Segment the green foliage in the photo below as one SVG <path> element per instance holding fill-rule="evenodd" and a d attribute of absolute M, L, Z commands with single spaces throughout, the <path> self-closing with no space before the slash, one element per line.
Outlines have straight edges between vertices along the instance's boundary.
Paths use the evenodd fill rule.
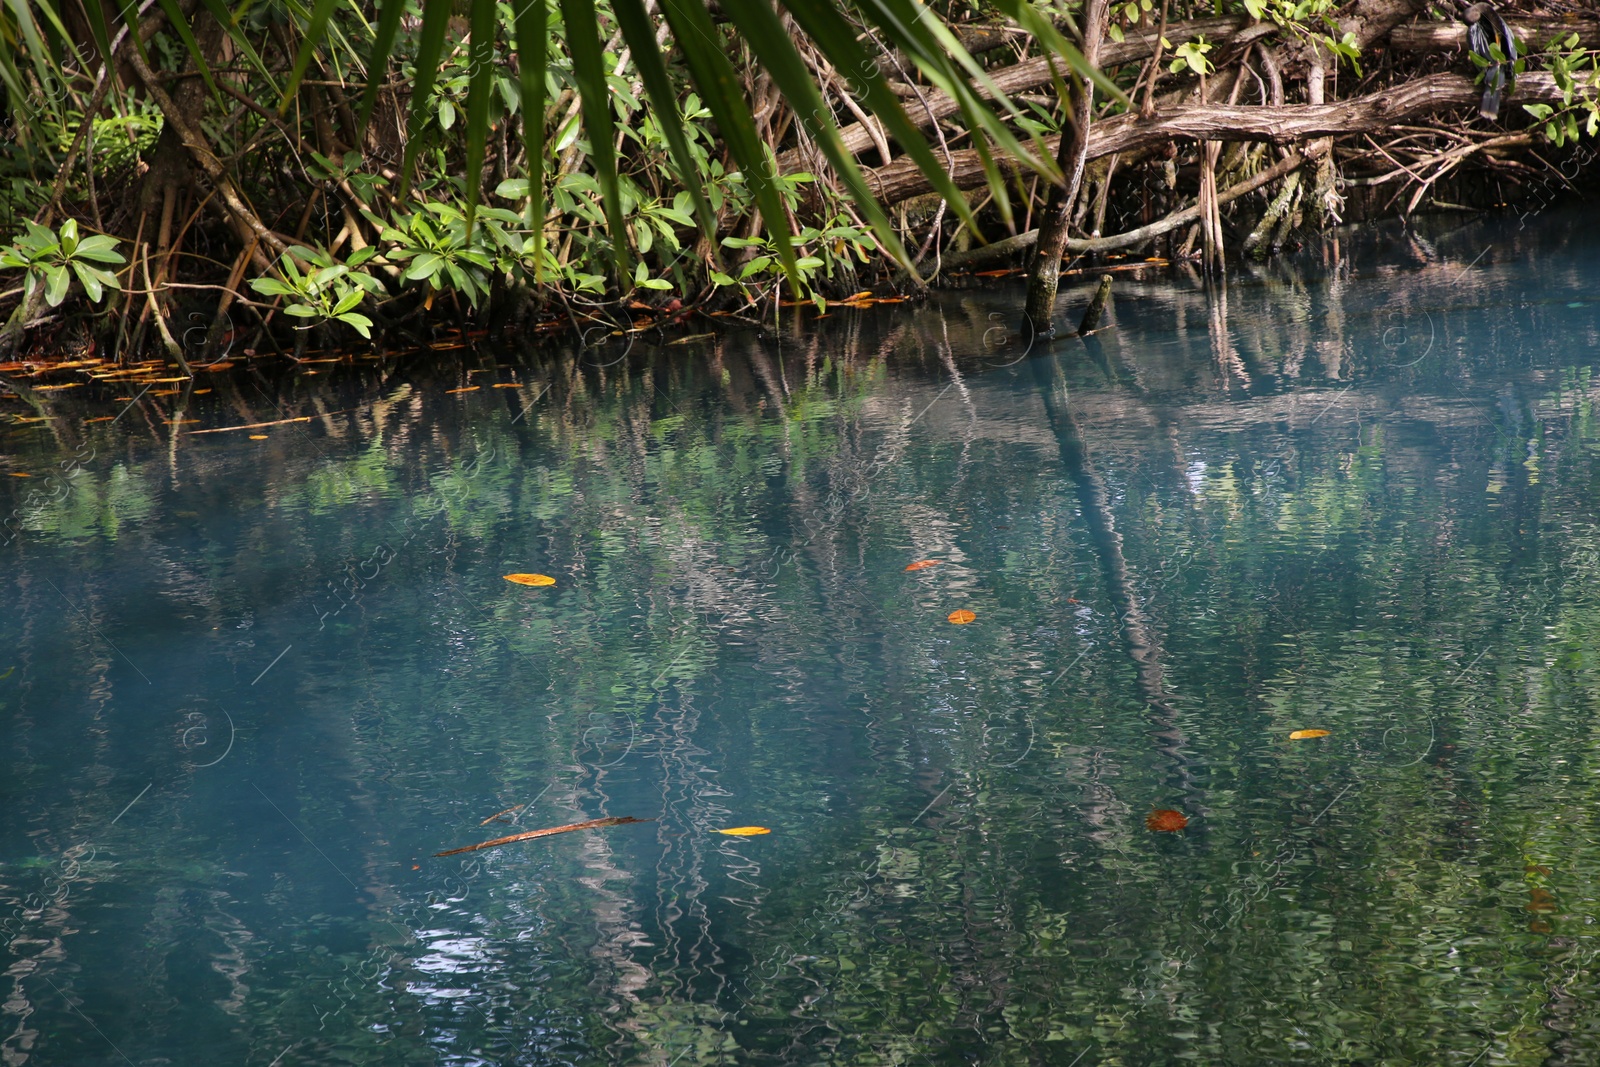
<path fill-rule="evenodd" d="M 100 264 L 119 265 L 126 261 L 116 250 L 116 238 L 98 234 L 80 238 L 77 220 L 67 219 L 56 233 L 29 220 L 25 222 L 26 230 L 12 244 L 0 246 L 0 268 L 20 269 L 26 272 L 26 293 L 31 296 L 41 285 L 49 306 L 56 307 L 64 301 L 74 279 L 78 281 L 91 301 L 99 304 L 107 290 L 118 290 L 122 287 L 115 274 L 104 269 Z"/>
<path fill-rule="evenodd" d="M 351 326 L 364 338 L 370 338 L 371 319 L 355 310 L 367 295 L 383 294 L 382 284 L 371 276 L 357 269 L 375 254 L 375 249 L 365 249 L 350 257 L 346 263 L 336 263 L 326 252 L 298 247 L 282 257 L 279 266 L 281 278 L 258 278 L 251 282 L 252 288 L 263 295 L 289 297 L 283 311 L 290 316 L 322 322 L 339 321 Z M 296 263 L 297 256 L 312 268 L 303 271 Z"/>
<path fill-rule="evenodd" d="M 1360 76 L 1359 53 L 1354 33 L 1341 30 L 1336 15 L 1339 5 L 1333 0 L 1242 0 L 1245 10 L 1255 19 L 1273 22 L 1286 32 L 1308 43 L 1314 43 L 1347 62 Z M 1319 32 L 1312 26 L 1317 26 L 1327 32 Z"/>
<path fill-rule="evenodd" d="M 487 246 L 482 231 L 469 233 L 465 212 L 454 205 L 432 201 L 382 231 L 382 240 L 394 243 L 384 254 L 388 260 L 408 264 L 402 276 L 407 281 L 424 283 L 434 289 L 450 289 L 460 292 L 476 307 L 488 294 L 495 251 Z"/>
<path fill-rule="evenodd" d="M 1169 67 L 1170 72 L 1176 74 L 1189 69 L 1200 75 L 1210 74 L 1214 68 L 1207 56 L 1214 47 L 1205 41 L 1202 35 L 1173 49 L 1174 58 Z M 1163 38 L 1163 45 L 1169 48 L 1173 46 Z"/>
<path fill-rule="evenodd" d="M 1593 52 L 1581 48 L 1578 34 L 1572 33 L 1552 40 L 1545 48 L 1545 62 L 1563 96 L 1561 108 L 1541 103 L 1523 105 L 1524 110 L 1542 124 L 1545 136 L 1558 147 L 1578 140 L 1581 132 L 1591 137 L 1600 131 L 1600 67 Z M 1524 61 L 1519 60 L 1515 69 L 1519 74 Z"/>

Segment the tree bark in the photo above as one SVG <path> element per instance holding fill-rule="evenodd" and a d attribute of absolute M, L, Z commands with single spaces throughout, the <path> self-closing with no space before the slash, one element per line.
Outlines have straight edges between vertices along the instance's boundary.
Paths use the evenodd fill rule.
<path fill-rule="evenodd" d="M 1042 56 L 1030 58 L 989 73 L 995 85 L 1008 96 L 1051 84 L 1061 67 L 1060 60 Z M 1175 47 L 1201 36 L 1219 46 L 1229 42 L 1252 25 L 1247 15 L 1193 20 L 1168 27 L 1167 38 Z M 1130 34 L 1121 42 L 1102 41 L 1099 64 L 1106 69 L 1145 59 L 1155 52 L 1158 34 Z M 957 114 L 961 107 L 952 97 L 932 89 L 924 89 L 927 107 L 918 102 L 917 106 L 907 108 L 907 117 L 922 129 L 930 128 L 935 121 Z M 844 148 L 854 156 L 874 147 L 874 134 L 870 128 L 858 122 L 842 127 L 840 134 Z M 799 148 L 779 154 L 777 161 L 781 172 L 804 170 L 807 165 Z"/>
<path fill-rule="evenodd" d="M 1284 145 L 1318 138 L 1379 131 L 1456 107 L 1477 107 L 1483 91 L 1469 78 L 1459 74 L 1437 74 L 1364 96 L 1322 105 L 1290 105 L 1279 108 L 1216 104 L 1160 110 L 1152 121 L 1141 121 L 1135 112 L 1096 123 L 1087 140 L 1087 159 L 1159 146 L 1175 139 L 1270 142 Z M 908 159 L 865 172 L 869 186 L 885 206 L 930 192 L 931 185 Z M 1518 77 L 1512 101 L 1559 104 L 1562 98 L 1550 73 L 1530 71 Z M 982 161 L 975 150 L 963 149 L 952 152 L 951 178 L 958 188 L 974 188 L 985 183 Z M 1048 139 L 1046 146 L 1059 149 L 1059 139 Z"/>
<path fill-rule="evenodd" d="M 1071 209 L 1080 189 L 1088 149 L 1093 107 L 1093 83 L 1087 79 L 1072 79 L 1068 128 L 1059 140 L 1057 161 L 1064 179 L 1063 184 L 1051 187 L 1047 202 L 1041 213 L 1038 242 L 1029 271 L 1027 294 L 1023 316 L 1023 331 L 1028 337 L 1054 337 L 1053 309 L 1056 301 L 1061 260 L 1066 248 Z M 1083 36 L 1079 47 L 1090 67 L 1098 67 L 1101 41 L 1105 33 L 1109 11 L 1108 0 L 1087 0 L 1083 16 Z"/>

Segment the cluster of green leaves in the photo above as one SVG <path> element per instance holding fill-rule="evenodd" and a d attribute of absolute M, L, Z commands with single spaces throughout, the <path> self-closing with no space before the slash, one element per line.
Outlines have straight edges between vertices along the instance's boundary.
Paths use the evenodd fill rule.
<path fill-rule="evenodd" d="M 76 220 L 68 219 L 56 232 L 31 221 L 25 221 L 25 230 L 12 244 L 0 245 L 0 269 L 19 269 L 25 272 L 25 291 L 30 296 L 42 285 L 47 303 L 54 308 L 64 301 L 75 278 L 91 301 L 99 304 L 107 290 L 120 290 L 120 283 L 115 274 L 103 268 L 100 264 L 119 265 L 126 261 L 116 250 L 116 238 L 99 234 L 81 237 Z"/>
<path fill-rule="evenodd" d="M 371 319 L 355 310 L 367 295 L 383 295 L 383 287 L 377 279 L 358 269 L 377 252 L 371 248 L 363 249 L 350 257 L 346 263 L 336 263 L 326 252 L 300 247 L 284 255 L 279 264 L 280 278 L 262 277 L 251 281 L 252 288 L 263 295 L 287 297 L 284 313 L 297 318 L 344 322 L 366 338 L 370 338 Z M 308 269 L 302 269 L 296 259 L 305 263 Z"/>
<path fill-rule="evenodd" d="M 1543 125 L 1543 132 L 1553 144 L 1560 146 L 1578 140 L 1581 131 L 1591 137 L 1600 132 L 1600 68 L 1594 52 L 1580 48 L 1579 34 L 1572 33 L 1552 40 L 1545 48 L 1546 65 L 1563 97 L 1561 108 L 1544 103 L 1524 104 L 1522 108 Z M 1521 73 L 1523 60 L 1519 59 L 1514 70 Z M 1492 50 L 1498 54 L 1498 44 Z"/>
<path fill-rule="evenodd" d="M 1360 55 L 1354 33 L 1342 30 L 1335 15 L 1340 5 L 1333 0 L 1241 0 L 1250 15 L 1258 20 L 1271 21 L 1288 33 L 1308 43 L 1318 44 L 1336 57 L 1347 61 L 1359 76 L 1361 72 L 1359 61 Z M 1318 32 L 1313 25 L 1327 32 Z"/>

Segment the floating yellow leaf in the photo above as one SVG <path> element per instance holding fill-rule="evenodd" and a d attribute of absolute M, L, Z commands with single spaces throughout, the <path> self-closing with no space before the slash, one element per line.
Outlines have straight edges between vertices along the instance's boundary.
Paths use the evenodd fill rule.
<path fill-rule="evenodd" d="M 446 390 L 446 394 L 451 394 L 462 393 L 471 391 L 475 391 L 481 388 L 481 386 L 473 385 L 460 388 Z"/>
<path fill-rule="evenodd" d="M 1290 733 L 1289 738 L 1294 740 L 1311 739 L 1329 736 L 1331 731 L 1323 729 L 1307 729 L 1305 730 L 1298 730 Z"/>
<path fill-rule="evenodd" d="M 265 440 L 269 439 L 269 435 L 261 434 L 253 434 L 248 436 L 250 440 Z"/>
<path fill-rule="evenodd" d="M 924 559 L 907 565 L 903 570 L 911 572 L 938 565 L 943 561 L 928 559 Z"/>
<path fill-rule="evenodd" d="M 548 575 L 524 573 L 505 574 L 504 579 L 513 583 L 530 586 L 551 586 L 556 584 L 556 579 Z"/>
<path fill-rule="evenodd" d="M 975 620 L 976 615 L 973 611 L 965 609 L 959 609 L 950 613 L 947 618 L 950 623 L 960 625 L 969 624 Z"/>
<path fill-rule="evenodd" d="M 33 476 L 29 473 L 21 472 L 10 472 L 10 476 L 20 478 L 29 478 Z"/>
<path fill-rule="evenodd" d="M 769 834 L 772 831 L 768 828 L 757 826 L 745 826 L 718 830 L 717 832 L 727 835 L 734 836 L 753 836 Z"/>

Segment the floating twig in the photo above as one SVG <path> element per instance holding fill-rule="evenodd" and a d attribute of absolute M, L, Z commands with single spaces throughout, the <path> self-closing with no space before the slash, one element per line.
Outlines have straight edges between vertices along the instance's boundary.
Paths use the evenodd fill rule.
<path fill-rule="evenodd" d="M 491 822 L 501 818 L 503 816 L 518 811 L 524 807 L 524 804 L 517 804 L 495 813 L 480 822 L 480 826 L 486 825 Z"/>
<path fill-rule="evenodd" d="M 511 835 L 472 845 L 436 853 L 437 858 L 512 843 L 574 831 L 602 828 L 633 823 L 650 822 L 654 819 L 640 819 L 632 817 L 609 817 Z"/>

